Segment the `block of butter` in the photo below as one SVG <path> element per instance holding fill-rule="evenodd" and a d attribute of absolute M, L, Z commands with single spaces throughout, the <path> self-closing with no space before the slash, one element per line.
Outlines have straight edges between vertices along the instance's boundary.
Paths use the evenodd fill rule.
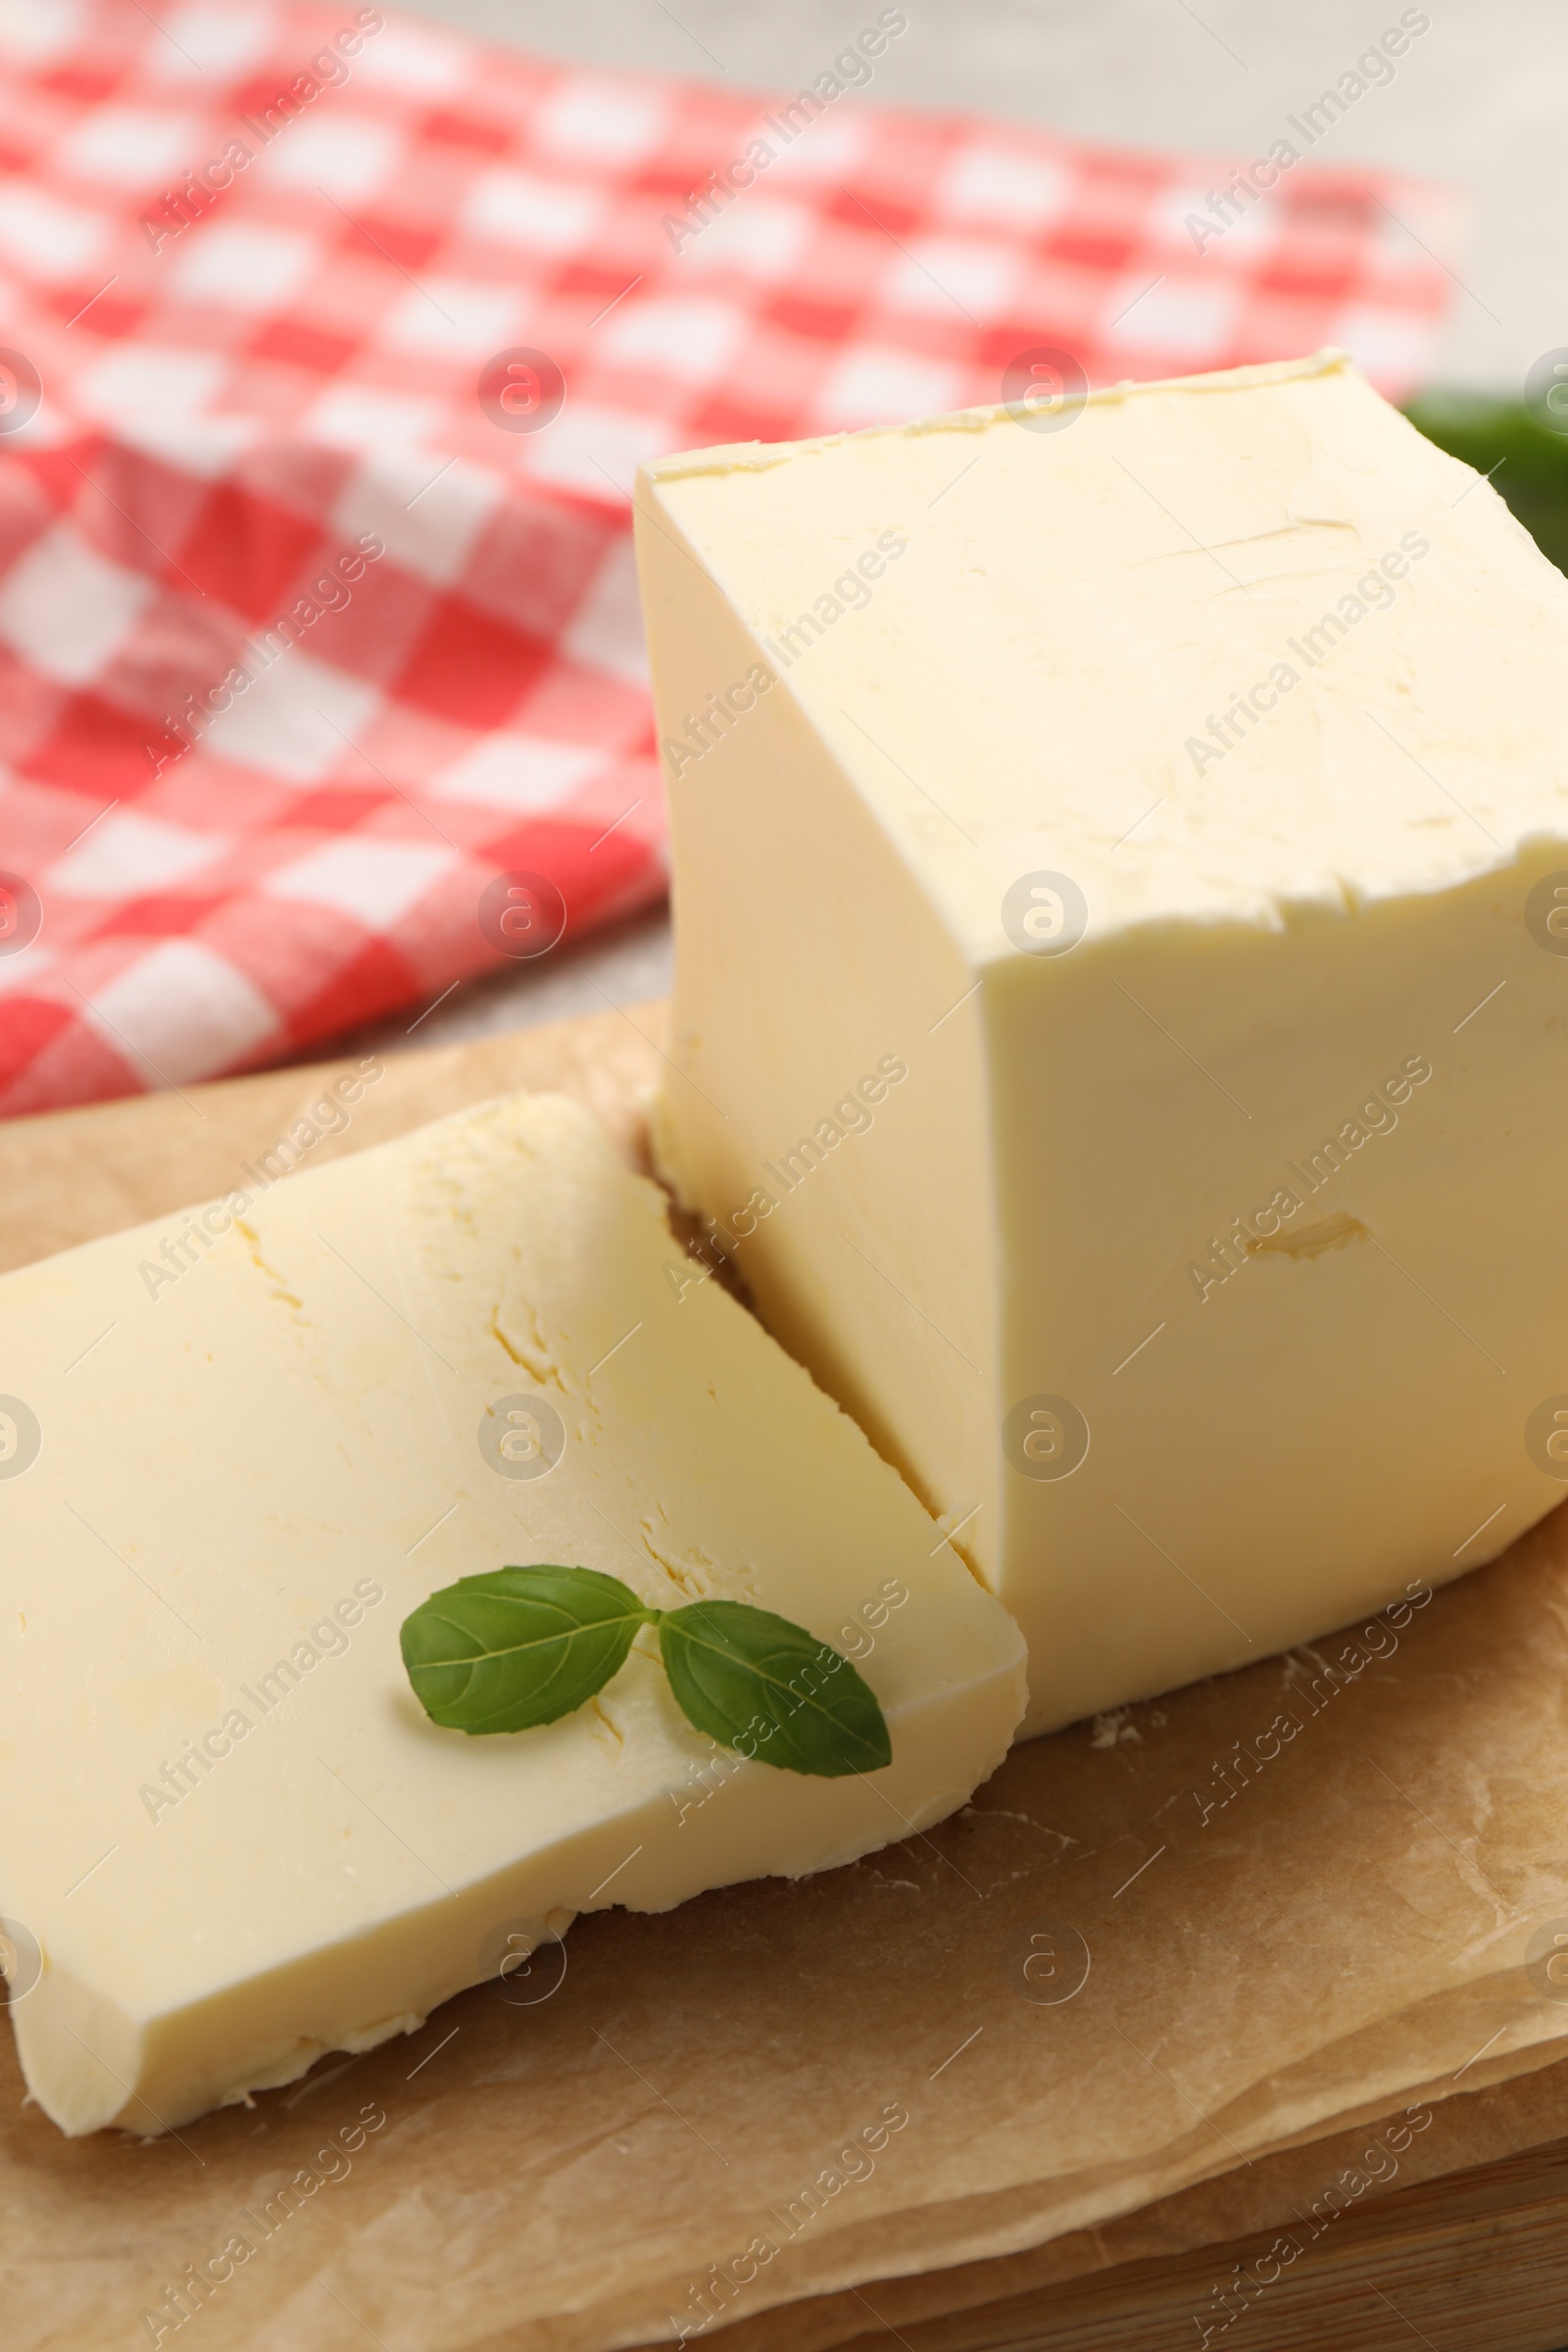
<path fill-rule="evenodd" d="M 663 1169 L 745 1275 L 764 1320 L 902 1469 L 1027 1632 L 1035 1730 L 1309 1640 L 1404 1591 L 1487 1561 L 1563 1495 L 1568 1446 L 1568 1234 L 1558 1201 L 1568 1118 L 1561 1047 L 1568 1003 L 1568 585 L 1472 471 L 1431 447 L 1339 357 L 1001 407 L 795 445 L 714 449 L 653 464 L 639 485 L 639 549 L 673 828 L 676 1028 L 659 1125 Z"/>
<path fill-rule="evenodd" d="M 668 1232 L 662 1194 L 623 1168 L 587 1115 L 563 1100 L 512 1098 L 400 1141 L 9 1274 L 0 1283 L 0 1942 L 23 2065 L 33 2096 L 72 2134 L 113 2123 L 151 2132 L 302 2073 L 323 2050 L 368 2048 L 485 1976 L 511 1976 L 543 1941 L 528 1982 L 551 1990 L 573 1914 L 617 1903 L 652 1910 L 742 1877 L 817 1871 L 897 1838 L 952 1810 L 1003 1757 L 1024 1703 L 1022 1640 L 861 1434 L 714 1282 L 693 1281 Z M 399 1622 L 431 1592 L 468 1574 L 546 1562 L 607 1570 L 660 1608 L 713 1594 L 762 1604 L 853 1656 L 887 1717 L 893 1763 L 874 1775 L 823 1780 L 743 1759 L 690 1728 L 646 1637 L 596 1700 L 554 1724 L 492 1739 L 440 1730 L 421 1713 L 399 1658 Z"/>

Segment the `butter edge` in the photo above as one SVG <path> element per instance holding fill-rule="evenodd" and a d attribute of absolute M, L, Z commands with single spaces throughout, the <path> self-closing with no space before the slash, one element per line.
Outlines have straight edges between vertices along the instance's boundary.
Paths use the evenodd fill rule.
<path fill-rule="evenodd" d="M 891 436 L 918 436 L 945 431 L 978 432 L 1012 415 L 1016 403 L 996 402 L 902 422 L 882 423 L 786 442 L 752 441 L 674 453 L 646 461 L 638 467 L 638 487 L 654 488 L 665 481 L 738 471 L 760 471 L 850 443 Z M 1339 372 L 1359 373 L 1349 354 L 1340 347 L 1326 346 L 1299 360 L 1259 363 L 1231 369 L 1145 381 L 1132 379 L 1089 390 L 1086 406 L 1119 404 L 1138 396 L 1165 393 L 1219 393 L 1248 390 L 1266 384 L 1310 380 Z"/>

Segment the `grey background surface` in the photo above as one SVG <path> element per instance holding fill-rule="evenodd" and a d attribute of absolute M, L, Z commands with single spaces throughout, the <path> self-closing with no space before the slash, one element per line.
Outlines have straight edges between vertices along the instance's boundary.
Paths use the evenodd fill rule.
<path fill-rule="evenodd" d="M 988 112 L 1081 136 L 1170 150 L 1231 149 L 1253 157 L 1402 14 L 1400 0 L 903 0 L 910 29 L 887 52 L 861 104 L 908 104 Z M 1422 0 L 1431 27 L 1411 45 L 1392 83 L 1372 90 L 1325 135 L 1314 161 L 1375 163 L 1457 183 L 1469 193 L 1472 219 L 1436 380 L 1515 393 L 1536 357 L 1568 341 L 1568 9 L 1561 0 Z M 874 0 L 413 0 L 413 12 L 493 39 L 602 64 L 646 67 L 746 86 L 800 86 L 877 13 Z M 450 1041 L 661 994 L 669 984 L 666 918 L 654 914 L 533 968 L 469 983 L 416 1022 L 415 1010 L 368 1033 L 381 1051 Z"/>

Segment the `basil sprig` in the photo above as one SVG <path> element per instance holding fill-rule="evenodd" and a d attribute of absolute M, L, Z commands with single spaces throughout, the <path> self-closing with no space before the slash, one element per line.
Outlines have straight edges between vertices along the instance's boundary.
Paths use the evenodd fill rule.
<path fill-rule="evenodd" d="M 618 1579 L 581 1566 L 513 1566 L 464 1579 L 434 1593 L 403 1621 L 401 1650 L 414 1691 L 434 1723 L 474 1736 L 514 1732 L 558 1720 L 586 1703 L 620 1670 L 640 1626 L 655 1626 L 672 1693 L 691 1723 L 722 1745 L 779 1768 L 823 1778 L 875 1771 L 891 1762 L 890 1734 L 876 1698 L 851 1662 L 802 1628 L 764 1609 L 715 1598 L 665 1611 L 648 1607 Z"/>

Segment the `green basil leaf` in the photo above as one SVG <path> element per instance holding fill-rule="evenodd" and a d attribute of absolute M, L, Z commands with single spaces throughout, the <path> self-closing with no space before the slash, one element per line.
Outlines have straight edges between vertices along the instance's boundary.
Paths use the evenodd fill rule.
<path fill-rule="evenodd" d="M 689 1721 L 722 1744 L 780 1768 L 822 1778 L 878 1770 L 891 1762 L 891 1743 L 885 1720 L 873 1692 L 849 1661 L 798 1626 L 760 1607 L 710 1599 L 662 1614 L 659 1641 L 672 1691 Z"/>
<path fill-rule="evenodd" d="M 513 1566 L 464 1579 L 432 1594 L 403 1622 L 401 1651 L 413 1690 L 434 1723 L 472 1735 L 509 1733 L 557 1720 L 578 1708 L 600 1690 L 624 1662 L 639 1626 L 657 1619 L 630 1589 L 610 1575 L 579 1566 Z"/>

